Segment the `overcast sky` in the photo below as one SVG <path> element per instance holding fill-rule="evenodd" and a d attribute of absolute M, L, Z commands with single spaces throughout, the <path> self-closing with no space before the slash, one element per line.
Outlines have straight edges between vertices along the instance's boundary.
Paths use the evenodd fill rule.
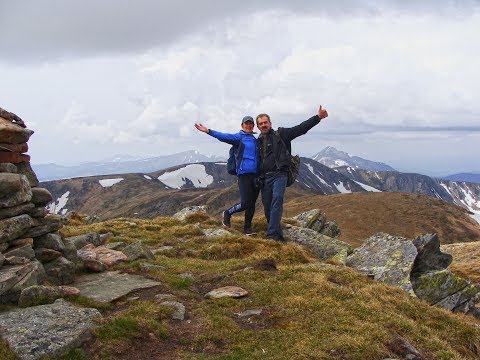
<path fill-rule="evenodd" d="M 70 163 L 99 160 L 118 154 L 156 156 L 194 149 L 206 154 L 227 155 L 229 147 L 194 129 L 193 123 L 202 122 L 207 127 L 226 132 L 238 132 L 241 117 L 265 112 L 271 115 L 273 126 L 292 126 L 315 114 L 321 103 L 331 115 L 304 136 L 294 141 L 293 152 L 310 157 L 328 145 L 371 160 L 384 162 L 399 170 L 436 175 L 467 171 L 480 171 L 480 1 L 369 1 L 349 0 L 337 1 L 299 0 L 295 1 L 145 0 L 0 0 L 0 107 L 18 114 L 35 133 L 29 143 L 33 163 Z"/>

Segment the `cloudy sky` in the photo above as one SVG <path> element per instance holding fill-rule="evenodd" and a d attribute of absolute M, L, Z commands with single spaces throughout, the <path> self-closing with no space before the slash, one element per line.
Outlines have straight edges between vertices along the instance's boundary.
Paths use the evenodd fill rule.
<path fill-rule="evenodd" d="M 201 122 L 208 127 L 225 132 L 237 132 L 241 117 L 265 112 L 271 115 L 273 126 L 292 126 L 315 114 L 320 103 L 329 110 L 330 117 L 293 143 L 294 152 L 310 157 L 328 145 L 371 160 L 385 162 L 397 169 L 434 175 L 480 170 L 480 40 L 480 1 L 419 1 L 299 0 L 295 1 L 147 0 L 0 0 L 0 106 L 19 115 L 35 133 L 29 143 L 33 163 L 70 163 L 99 160 L 118 154 L 155 156 L 196 149 L 205 154 L 227 155 L 229 147 L 195 130 L 193 123 Z"/>

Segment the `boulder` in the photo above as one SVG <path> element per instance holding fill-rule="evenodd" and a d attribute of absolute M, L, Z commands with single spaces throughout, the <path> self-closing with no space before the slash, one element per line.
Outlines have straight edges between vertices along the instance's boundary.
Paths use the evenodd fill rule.
<path fill-rule="evenodd" d="M 48 215 L 49 213 L 48 209 L 42 206 L 37 206 L 27 212 L 28 214 L 34 218 L 42 218 Z"/>
<path fill-rule="evenodd" d="M 30 157 L 29 155 L 16 152 L 0 152 L 0 162 L 5 163 L 11 163 L 16 164 L 24 162 L 28 162 L 30 161 Z"/>
<path fill-rule="evenodd" d="M 308 248 L 319 260 L 327 260 L 332 259 L 336 262 L 344 264 L 347 256 L 353 251 L 350 245 L 339 240 L 323 235 L 312 229 L 294 226 L 290 226 L 284 230 L 284 236 L 292 241 L 300 244 Z"/>
<path fill-rule="evenodd" d="M 210 238 L 215 237 L 219 237 L 223 236 L 232 235 L 232 233 L 224 229 L 218 228 L 209 228 L 205 229 L 202 229 L 202 231 L 205 236 Z"/>
<path fill-rule="evenodd" d="M 5 257 L 0 251 L 0 267 L 4 264 L 5 258 Z"/>
<path fill-rule="evenodd" d="M 65 222 L 65 220 L 62 216 L 58 215 L 50 214 L 44 218 L 34 219 L 34 226 L 25 233 L 25 236 L 34 238 L 50 233 L 54 232 L 58 230 L 62 227 Z"/>
<path fill-rule="evenodd" d="M 79 264 L 80 262 L 79 257 L 78 259 L 77 249 L 74 244 L 70 243 L 65 243 L 63 253 L 65 258 L 75 264 Z"/>
<path fill-rule="evenodd" d="M 34 259 L 35 257 L 35 253 L 33 249 L 31 244 L 25 244 L 23 245 L 22 245 L 11 248 L 4 252 L 4 255 L 7 257 L 15 256 L 18 257 L 23 257 L 29 259 Z"/>
<path fill-rule="evenodd" d="M 452 263 L 452 255 L 440 252 L 440 240 L 436 234 L 426 234 L 417 237 L 413 242 L 417 249 L 418 253 L 414 263 L 412 273 L 423 273 L 436 270 L 442 270 L 447 268 Z"/>
<path fill-rule="evenodd" d="M 28 152 L 28 143 L 12 144 L 3 142 L 1 143 L 0 144 L 0 152 L 6 151 L 9 152 L 13 152 L 24 153 Z"/>
<path fill-rule="evenodd" d="M 17 168 L 14 164 L 8 163 L 0 163 L 0 173 L 17 173 Z"/>
<path fill-rule="evenodd" d="M 7 265 L 22 265 L 31 262 L 31 259 L 23 257 L 13 256 L 9 256 L 11 257 L 6 257 L 4 260 L 4 264 Z M 0 257 L 0 263 L 1 261 L 1 256 L 3 256 L 2 254 Z"/>
<path fill-rule="evenodd" d="M 0 137 L 3 142 L 11 144 L 19 144 L 28 142 L 30 136 L 34 133 L 32 130 L 24 128 L 10 121 L 0 117 Z"/>
<path fill-rule="evenodd" d="M 42 248 L 38 248 L 36 249 L 35 250 L 35 256 L 39 261 L 43 263 L 51 261 L 59 257 L 63 256 L 63 253 L 52 249 Z"/>
<path fill-rule="evenodd" d="M 33 246 L 33 239 L 31 238 L 19 238 L 21 239 L 16 239 L 9 242 L 10 246 L 17 246 L 24 245 L 28 244 Z"/>
<path fill-rule="evenodd" d="M 153 259 L 156 257 L 155 256 L 147 246 L 140 241 L 138 241 L 127 246 L 121 250 L 127 257 L 129 261 L 133 261 L 142 258 L 149 259 Z"/>
<path fill-rule="evenodd" d="M 219 288 L 213 290 L 209 292 L 204 296 L 207 298 L 213 298 L 215 299 L 227 297 L 232 298 L 240 298 L 248 295 L 248 291 L 247 291 L 242 288 L 234 286 L 227 286 Z"/>
<path fill-rule="evenodd" d="M 206 213 L 207 209 L 207 208 L 206 204 L 202 206 L 193 206 L 187 207 L 179 211 L 173 215 L 173 217 L 181 221 L 185 220 L 188 216 L 198 213 Z"/>
<path fill-rule="evenodd" d="M 339 227 L 335 221 L 329 221 L 327 222 L 326 222 L 319 232 L 322 234 L 323 234 L 332 238 L 335 238 L 339 236 L 341 232 Z"/>
<path fill-rule="evenodd" d="M 172 319 L 177 320 L 183 321 L 185 317 L 185 311 L 186 311 L 185 307 L 182 303 L 175 301 L 164 301 L 159 304 L 164 306 L 171 307 L 175 310 L 174 311 L 172 315 Z"/>
<path fill-rule="evenodd" d="M 46 189 L 44 188 L 37 187 L 33 187 L 32 189 L 31 187 L 32 193 L 32 198 L 31 200 L 35 205 L 40 206 L 45 206 L 50 202 L 53 200 L 52 194 Z"/>
<path fill-rule="evenodd" d="M 121 242 L 116 242 L 110 243 L 103 245 L 105 247 L 112 250 L 120 250 L 126 246 L 126 244 L 127 243 L 119 241 Z M 153 250 L 152 251 L 153 253 Z"/>
<path fill-rule="evenodd" d="M 30 269 L 23 277 L 23 278 L 7 291 L 4 294 L 0 295 L 0 303 L 10 303 L 17 304 L 21 291 L 25 288 L 30 286 L 43 284 L 45 280 L 45 272 L 43 267 L 41 263 L 37 261 L 32 262 L 28 263 Z"/>
<path fill-rule="evenodd" d="M 106 265 L 97 260 L 96 255 L 93 251 L 90 250 L 94 248 L 95 247 L 91 244 L 87 244 L 85 247 L 77 251 L 78 258 L 83 262 L 83 265 L 85 269 L 95 272 L 102 272 L 106 270 Z"/>
<path fill-rule="evenodd" d="M 75 271 L 76 267 L 74 263 L 70 261 L 63 257 L 60 257 L 52 261 L 44 264 L 43 264 L 45 271 L 47 280 L 51 283 L 55 285 L 64 285 L 73 283 L 75 279 Z"/>
<path fill-rule="evenodd" d="M 101 234 L 99 235 L 100 239 L 100 244 L 104 244 L 110 239 L 115 236 L 114 235 L 112 232 L 108 232 L 108 233 Z"/>
<path fill-rule="evenodd" d="M 26 176 L 31 187 L 35 187 L 39 185 L 39 182 L 37 177 L 30 164 L 30 162 L 23 162 L 18 164 L 17 165 L 17 172 L 18 174 L 22 174 Z"/>
<path fill-rule="evenodd" d="M 79 295 L 80 291 L 74 287 L 62 286 L 55 286 L 33 285 L 22 290 L 19 298 L 18 305 L 21 307 L 28 307 L 46 304 L 50 304 L 59 298 L 66 296 Z"/>
<path fill-rule="evenodd" d="M 91 244 L 85 245 L 85 247 L 78 251 L 78 255 L 81 259 L 83 255 L 87 256 L 87 255 L 92 257 L 99 261 L 103 264 L 107 266 L 112 266 L 118 263 L 123 262 L 128 260 L 127 255 L 120 251 L 113 250 L 103 246 L 96 247 Z"/>
<path fill-rule="evenodd" d="M 30 202 L 25 203 L 14 206 L 6 208 L 0 209 L 0 219 L 8 218 L 16 216 L 21 214 L 25 214 L 35 208 L 34 204 Z"/>
<path fill-rule="evenodd" d="M 0 329 L 2 336 L 7 342 L 10 348 L 14 352 L 22 359 L 56 358 L 81 345 L 91 337 L 91 330 L 95 325 L 94 320 L 101 317 L 100 311 L 92 308 L 83 308 L 74 306 L 62 299 L 58 299 L 52 304 L 17 309 L 0 314 Z"/>
<path fill-rule="evenodd" d="M 84 234 L 76 236 L 69 237 L 64 239 L 65 244 L 66 243 L 70 243 L 74 244 L 77 249 L 80 249 L 84 247 L 89 244 L 91 244 L 95 246 L 98 246 L 102 244 L 99 233 L 86 233 L 88 234 Z"/>
<path fill-rule="evenodd" d="M 65 245 L 60 234 L 58 233 L 48 233 L 50 234 L 43 235 L 34 239 L 34 247 L 35 249 L 39 248 L 43 248 L 55 250 L 60 252 L 64 252 L 65 248 Z"/>
<path fill-rule="evenodd" d="M 0 220 L 0 243 L 7 242 L 18 238 L 28 232 L 34 224 L 34 221 L 29 215 L 23 214 L 11 218 Z"/>
<path fill-rule="evenodd" d="M 414 261 L 417 255 L 417 249 L 410 240 L 400 237 L 393 236 L 383 233 L 378 233 L 368 239 L 347 258 L 346 265 L 351 267 L 360 272 L 373 276 L 374 279 L 392 285 L 400 287 L 411 296 L 415 296 L 410 279 L 410 275 Z"/>
<path fill-rule="evenodd" d="M 34 266 L 31 262 L 23 265 L 5 266 L 0 267 L 0 295 L 4 294 L 9 290 L 16 284 L 22 280 L 27 274 L 33 270 Z"/>
<path fill-rule="evenodd" d="M 300 227 L 309 228 L 319 232 L 324 225 L 326 220 L 326 214 L 322 213 L 320 209 L 313 209 L 306 212 L 299 214 L 293 218 L 298 222 Z"/>
<path fill-rule="evenodd" d="M 19 174 L 7 173 L 0 173 L 0 208 L 6 208 L 18 205 L 27 202 L 31 201 L 32 195 L 31 188 L 27 178 L 23 175 Z"/>

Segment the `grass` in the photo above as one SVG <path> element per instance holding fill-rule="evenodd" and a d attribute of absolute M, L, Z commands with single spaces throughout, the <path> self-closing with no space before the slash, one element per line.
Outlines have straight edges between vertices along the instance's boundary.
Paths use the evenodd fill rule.
<path fill-rule="evenodd" d="M 159 304 L 154 298 L 155 293 L 145 290 L 134 294 L 141 299 L 134 301 L 120 301 L 105 309 L 81 296 L 74 301 L 81 306 L 94 306 L 104 313 L 104 317 L 95 331 L 95 340 L 72 356 L 82 356 L 86 359 L 123 359 L 138 358 L 183 359 L 367 359 L 401 358 L 393 344 L 396 337 L 402 336 L 428 357 L 438 359 L 475 359 L 480 357 L 480 322 L 470 316 L 455 314 L 410 297 L 401 290 L 374 281 L 345 267 L 332 265 L 318 265 L 310 253 L 301 246 L 293 244 L 284 245 L 263 239 L 265 224 L 255 221 L 260 237 L 246 237 L 241 235 L 241 218 L 233 218 L 232 235 L 209 239 L 201 234 L 201 228 L 218 227 L 220 221 L 198 215 L 182 222 L 169 218 L 159 218 L 151 220 L 131 219 L 117 219 L 95 224 L 66 226 L 62 231 L 70 236 L 91 231 L 112 232 L 116 235 L 110 241 L 143 241 L 153 248 L 169 245 L 175 249 L 157 255 L 150 263 L 165 266 L 165 271 L 151 270 L 143 274 L 160 281 L 163 288 L 156 293 L 164 292 L 173 294 L 187 309 L 187 318 L 182 322 L 171 320 L 173 309 Z M 204 294 L 212 289 L 226 285 L 240 286 L 249 292 L 247 297 L 240 299 L 205 299 Z M 242 319 L 237 314 L 249 309 L 262 309 L 262 314 Z M 138 262 L 119 265 L 115 268 L 140 273 Z M 257 266 L 263 263 L 273 263 L 272 267 L 268 269 Z M 193 278 L 180 277 L 183 272 L 192 272 Z M 0 358 L 3 349 L 0 342 Z"/>
<path fill-rule="evenodd" d="M 441 250 L 450 254 L 453 256 L 453 261 L 449 269 L 462 277 L 466 278 L 476 283 L 480 283 L 480 241 L 475 242 L 442 245 Z"/>

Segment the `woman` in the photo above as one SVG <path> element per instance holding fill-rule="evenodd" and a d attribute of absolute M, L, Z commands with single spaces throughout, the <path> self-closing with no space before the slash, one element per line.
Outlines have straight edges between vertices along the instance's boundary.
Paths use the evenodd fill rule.
<path fill-rule="evenodd" d="M 230 221 L 232 214 L 243 211 L 245 212 L 244 234 L 251 235 L 255 234 L 252 228 L 252 221 L 255 210 L 255 205 L 259 192 L 255 185 L 255 180 L 257 169 L 256 139 L 253 135 L 254 121 L 251 116 L 245 116 L 242 120 L 241 124 L 242 130 L 234 134 L 228 134 L 209 129 L 201 124 L 194 124 L 197 129 L 214 137 L 223 142 L 238 146 L 240 150 L 237 155 L 238 156 L 236 170 L 241 201 L 224 211 L 222 224 L 230 228 Z"/>

